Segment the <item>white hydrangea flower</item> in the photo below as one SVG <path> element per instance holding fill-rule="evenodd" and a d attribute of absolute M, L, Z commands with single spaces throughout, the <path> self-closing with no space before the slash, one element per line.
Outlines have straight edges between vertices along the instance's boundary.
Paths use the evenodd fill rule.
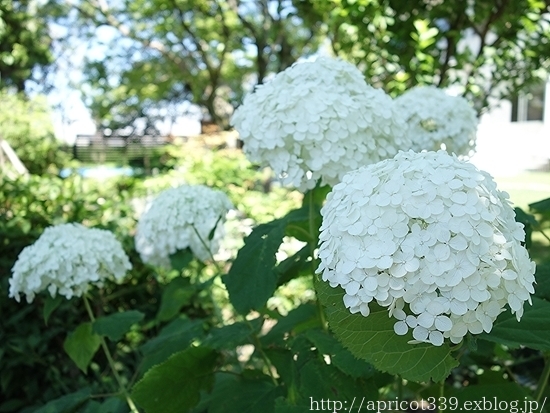
<path fill-rule="evenodd" d="M 224 235 L 224 224 L 228 210 L 233 207 L 226 195 L 220 191 L 212 189 L 202 185 L 182 185 L 162 192 L 154 199 L 149 208 L 141 217 L 138 223 L 135 240 L 136 248 L 144 262 L 165 267 L 170 267 L 169 256 L 179 250 L 190 248 L 196 258 L 206 262 L 218 250 L 220 241 Z M 209 236 L 214 229 L 214 234 L 211 240 Z"/>
<path fill-rule="evenodd" d="M 9 295 L 20 302 L 20 294 L 25 294 L 28 303 L 33 301 L 35 294 L 47 289 L 53 298 L 58 294 L 70 299 L 74 296 L 79 297 L 86 292 L 90 284 L 101 287 L 105 279 L 110 278 L 120 281 L 132 266 L 120 243 L 110 231 L 98 229 L 91 229 L 76 223 L 69 223 L 46 228 L 37 241 L 33 244 L 23 249 L 12 269 L 12 276 L 9 281 L 10 286 Z"/>
<path fill-rule="evenodd" d="M 366 83 L 362 74 L 355 66 L 342 60 L 322 57 L 314 61 L 297 63 L 277 75 L 265 84 L 257 86 L 254 92 L 246 96 L 243 103 L 234 113 L 232 122 L 244 143 L 244 151 L 250 160 L 272 168 L 283 184 L 291 184 L 303 191 L 314 187 L 318 181 L 332 186 L 339 182 L 344 174 L 359 167 L 393 157 L 399 149 L 410 148 L 411 143 L 405 132 L 406 126 L 402 117 L 396 112 L 392 99 L 381 90 L 375 89 Z"/>
<path fill-rule="evenodd" d="M 442 90 L 434 86 L 419 86 L 411 89 L 395 99 L 395 104 L 402 115 L 406 118 L 409 129 L 408 134 L 412 141 L 411 149 L 415 151 L 430 150 L 436 151 L 440 149 L 444 149 L 461 157 L 468 157 L 474 154 L 478 121 L 475 110 L 468 104 L 467 100 L 461 97 L 448 95 Z"/>
<path fill-rule="evenodd" d="M 437 152 L 401 152 L 394 158 L 361 168 L 345 175 L 342 182 L 334 187 L 322 209 L 323 221 L 320 229 L 319 268 L 323 280 L 345 290 L 344 303 L 351 313 L 370 314 L 369 303 L 374 302 L 383 307 L 397 320 L 394 326 L 395 334 L 404 335 L 411 329 L 415 342 L 427 342 L 439 346 L 446 339 L 458 344 L 467 333 L 490 332 L 494 321 L 507 305 L 520 321 L 524 302 L 532 299 L 535 267 L 521 243 L 524 239 L 523 225 L 517 222 L 507 194 L 498 190 L 492 176 L 442 150 Z"/>

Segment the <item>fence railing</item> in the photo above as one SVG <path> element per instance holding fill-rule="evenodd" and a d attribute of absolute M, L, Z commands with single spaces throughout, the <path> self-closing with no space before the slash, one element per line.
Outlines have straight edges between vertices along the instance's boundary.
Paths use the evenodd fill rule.
<path fill-rule="evenodd" d="M 160 148 L 167 143 L 165 137 L 157 136 L 142 136 L 138 137 L 114 136 L 105 137 L 93 135 L 77 135 L 76 140 L 73 146 L 73 155 L 75 159 L 88 163 L 116 163 L 129 165 L 136 164 L 144 167 L 147 171 L 150 166 L 150 159 L 156 149 Z"/>

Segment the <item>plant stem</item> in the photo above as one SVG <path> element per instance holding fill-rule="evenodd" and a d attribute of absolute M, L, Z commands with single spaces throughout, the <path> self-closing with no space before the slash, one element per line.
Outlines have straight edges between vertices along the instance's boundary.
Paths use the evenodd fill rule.
<path fill-rule="evenodd" d="M 540 226 L 539 227 L 538 229 L 539 231 L 543 236 L 544 238 L 545 236 L 546 240 L 550 241 L 550 238 Z"/>
<path fill-rule="evenodd" d="M 535 391 L 534 397 L 537 402 L 541 402 L 540 401 L 548 384 L 549 379 L 550 375 L 550 360 L 548 359 L 548 355 L 545 355 L 545 365 Z"/>
<path fill-rule="evenodd" d="M 100 336 L 100 344 L 104 352 L 112 372 L 119 386 L 120 391 L 124 396 L 129 407 L 132 413 L 139 413 L 139 411 L 132 400 L 128 391 L 116 369 L 115 364 L 109 349 L 103 336 Z M 95 317 L 87 297 L 86 295 L 83 295 L 83 299 L 87 312 L 92 323 L 95 321 Z"/>
<path fill-rule="evenodd" d="M 215 267 L 217 272 L 216 276 L 221 276 L 222 272 L 221 268 L 215 259 L 210 249 L 210 248 L 203 239 L 193 224 L 191 226 L 199 239 L 201 243 L 208 253 L 210 259 Z"/>
<path fill-rule="evenodd" d="M 442 398 L 444 398 L 444 393 L 445 379 L 443 379 L 440 383 L 439 393 L 439 397 Z"/>
<path fill-rule="evenodd" d="M 403 380 L 401 376 L 397 376 L 397 394 L 398 400 L 402 400 L 403 398 Z"/>
<path fill-rule="evenodd" d="M 212 253 L 210 248 L 201 236 L 198 231 L 192 223 L 191 225 L 193 229 L 200 241 L 203 246 L 206 250 L 216 270 L 216 274 L 212 278 L 220 277 L 223 273 L 222 269 L 217 262 L 214 257 Z M 212 289 L 210 289 L 210 297 L 212 304 L 214 308 L 214 312 L 219 321 L 223 323 L 223 316 L 222 312 L 217 303 L 215 299 L 214 294 Z"/>
<path fill-rule="evenodd" d="M 259 339 L 255 332 L 253 327 L 245 317 L 244 320 L 250 329 L 251 329 L 255 348 L 258 350 L 268 369 L 269 374 L 275 386 L 278 386 L 278 382 L 277 378 L 273 374 L 274 367 L 269 359 L 263 350 L 263 348 Z"/>
<path fill-rule="evenodd" d="M 308 192 L 309 201 L 308 222 L 309 235 L 310 239 L 309 243 L 312 269 L 312 276 L 316 278 L 316 261 L 314 256 L 315 252 L 317 238 L 314 221 L 315 216 L 314 201 L 314 189 Z M 319 299 L 317 298 L 316 302 L 318 313 L 321 323 L 323 330 L 328 331 L 328 328 L 324 311 L 321 304 Z"/>

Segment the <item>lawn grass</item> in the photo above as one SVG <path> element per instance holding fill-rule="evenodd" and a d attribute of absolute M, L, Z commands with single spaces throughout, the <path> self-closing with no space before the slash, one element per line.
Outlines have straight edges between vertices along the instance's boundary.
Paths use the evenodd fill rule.
<path fill-rule="evenodd" d="M 496 176 L 495 179 L 499 189 L 508 192 L 514 207 L 520 207 L 526 212 L 534 212 L 529 210 L 529 204 L 543 199 L 550 198 L 550 172 L 540 171 L 525 171 L 515 175 L 505 176 Z M 546 237 L 538 231 L 534 231 L 532 237 L 533 244 L 530 250 L 530 255 L 533 260 L 538 263 L 546 261 L 550 256 L 549 248 L 550 243 Z M 550 235 L 549 228 L 543 229 L 547 235 Z"/>
<path fill-rule="evenodd" d="M 528 204 L 545 199 L 550 197 L 550 172 L 526 171 L 516 175 L 506 176 L 496 176 L 495 179 L 500 190 L 504 190 L 510 194 L 510 198 L 514 205 L 528 211 Z"/>

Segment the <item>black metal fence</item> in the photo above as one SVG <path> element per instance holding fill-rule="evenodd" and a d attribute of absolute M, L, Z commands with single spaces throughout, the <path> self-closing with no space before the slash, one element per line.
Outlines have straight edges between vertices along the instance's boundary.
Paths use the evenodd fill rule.
<path fill-rule="evenodd" d="M 73 146 L 73 154 L 74 158 L 86 163 L 112 163 L 142 166 L 147 169 L 149 168 L 151 159 L 158 150 L 167 143 L 165 137 L 157 136 L 141 136 L 137 137 L 129 136 L 111 136 L 107 137 L 92 135 L 77 135 L 76 140 Z"/>

